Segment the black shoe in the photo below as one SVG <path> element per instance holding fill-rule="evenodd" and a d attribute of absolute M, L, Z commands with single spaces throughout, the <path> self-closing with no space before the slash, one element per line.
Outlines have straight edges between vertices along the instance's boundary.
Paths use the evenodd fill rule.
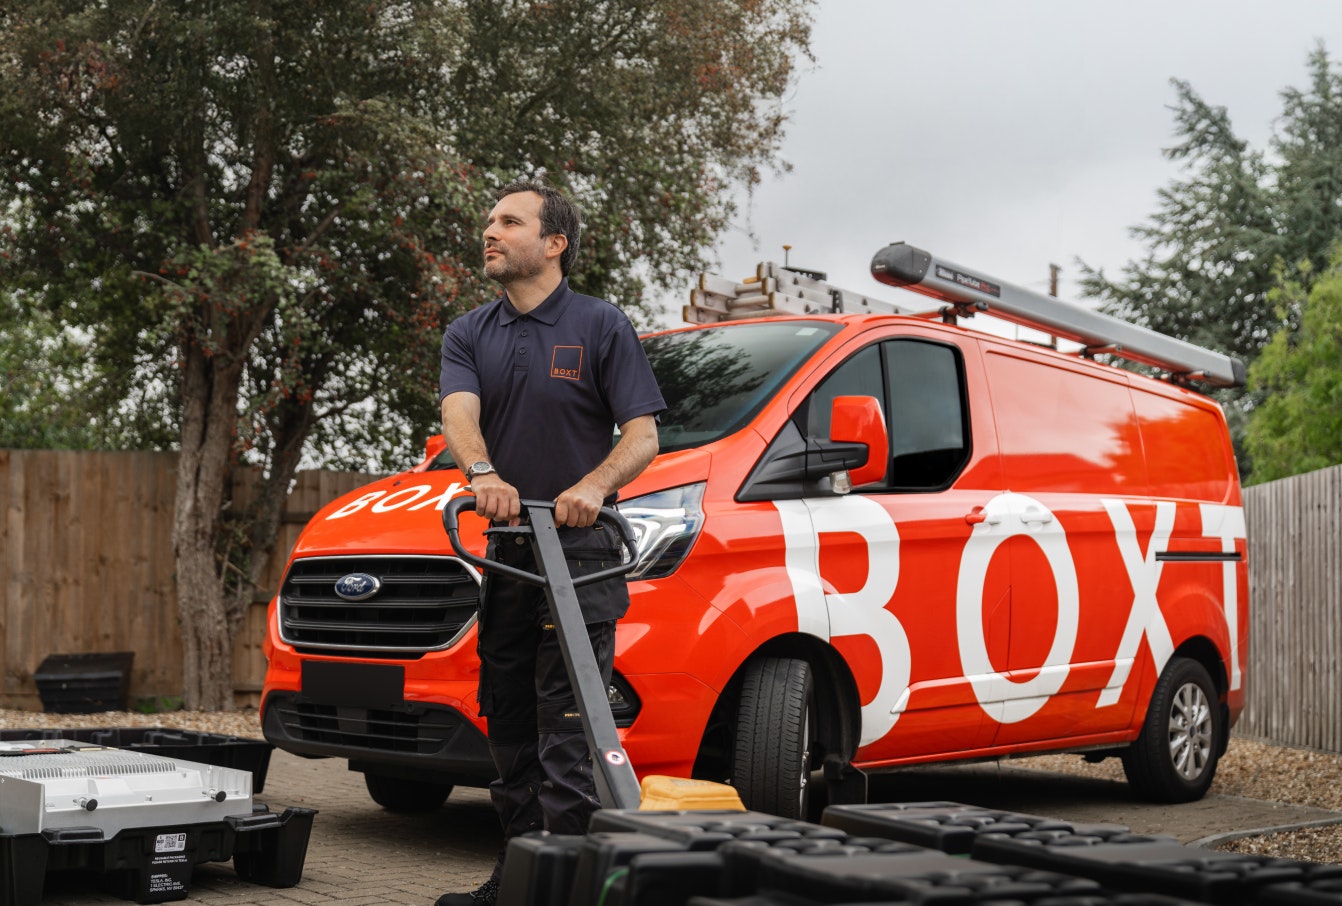
<path fill-rule="evenodd" d="M 494 906 L 497 898 L 500 883 L 492 877 L 476 890 L 468 893 L 445 893 L 436 900 L 434 906 Z"/>

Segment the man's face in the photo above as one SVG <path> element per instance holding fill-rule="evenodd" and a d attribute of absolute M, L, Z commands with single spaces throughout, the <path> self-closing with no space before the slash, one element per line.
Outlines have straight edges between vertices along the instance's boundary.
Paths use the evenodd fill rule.
<path fill-rule="evenodd" d="M 484 234 L 484 268 L 486 276 L 506 286 L 510 282 L 531 278 L 541 273 L 546 266 L 547 250 L 563 237 L 541 237 L 542 197 L 534 192 L 515 192 L 502 198 L 490 212 Z"/>

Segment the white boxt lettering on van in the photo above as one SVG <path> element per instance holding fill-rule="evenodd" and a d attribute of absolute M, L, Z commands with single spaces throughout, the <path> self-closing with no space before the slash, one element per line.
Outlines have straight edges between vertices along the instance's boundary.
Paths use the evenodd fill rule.
<path fill-rule="evenodd" d="M 411 512 L 423 509 L 432 505 L 436 510 L 441 512 L 450 500 L 469 485 L 458 482 L 452 482 L 440 496 L 422 501 L 408 508 Z"/>
<path fill-rule="evenodd" d="M 1157 502 L 1155 525 L 1144 554 L 1141 550 L 1131 513 L 1123 501 L 1105 498 L 1102 502 L 1114 528 L 1117 544 L 1133 593 L 1133 600 L 1127 621 L 1114 658 L 1114 670 L 1099 697 L 1097 707 L 1112 705 L 1119 701 L 1131 671 L 1142 637 L 1146 637 L 1157 675 L 1161 672 L 1175 649 L 1158 602 L 1156 593 L 1164 563 L 1156 559 L 1156 555 L 1167 548 L 1174 525 L 1177 506 L 1171 502 Z"/>
<path fill-rule="evenodd" d="M 413 502 L 432 490 L 430 485 L 417 485 L 394 491 L 372 505 L 372 512 L 380 513 L 399 508 Z"/>
<path fill-rule="evenodd" d="M 899 575 L 899 535 L 889 513 L 876 501 L 861 495 L 807 500 L 774 501 L 781 519 L 785 544 L 786 567 L 793 589 L 800 630 L 827 640 L 850 635 L 871 637 L 880 653 L 881 682 L 875 695 L 861 709 L 861 747 L 878 740 L 892 729 L 906 705 L 911 669 L 911 655 L 906 631 L 897 617 L 886 608 L 894 594 Z M 867 543 L 867 578 L 862 588 L 853 593 L 828 593 L 819 566 L 821 535 L 840 532 L 857 534 Z"/>
<path fill-rule="evenodd" d="M 1203 537 L 1220 538 L 1223 553 L 1230 554 L 1236 551 L 1235 541 L 1248 539 L 1243 508 L 1213 504 L 1201 504 L 1200 509 Z M 1222 598 L 1229 643 L 1230 689 L 1240 689 L 1242 681 L 1241 674 L 1238 626 L 1238 563 L 1228 560 L 1222 564 L 1223 594 Z"/>
<path fill-rule="evenodd" d="M 347 504 L 335 512 L 327 516 L 327 520 L 343 518 L 363 509 L 373 501 L 378 499 L 385 495 L 386 492 L 381 490 L 368 493 Z"/>
<path fill-rule="evenodd" d="M 371 513 L 382 513 L 407 507 L 412 512 L 432 506 L 439 511 L 443 510 L 449 501 L 469 485 L 459 482 L 452 482 L 440 495 L 422 500 L 419 499 L 433 491 L 432 485 L 417 485 L 398 490 L 388 495 L 386 491 L 376 491 L 363 495 L 326 517 L 327 520 L 343 518 L 366 508 L 372 503 Z"/>
<path fill-rule="evenodd" d="M 1008 492 L 993 497 L 983 509 L 984 520 L 975 525 L 963 552 L 957 587 L 957 636 L 962 665 L 983 710 L 1002 724 L 1023 721 L 1039 711 L 1066 681 L 1077 636 L 1079 620 L 1079 590 L 1075 568 L 1065 531 L 1045 505 L 1025 495 Z M 1018 681 L 994 669 L 989 655 L 983 622 L 983 593 L 988 570 L 994 553 L 1003 542 L 1015 536 L 1026 536 L 1037 543 L 1049 566 L 1057 592 L 1057 616 L 1052 644 L 1039 670 L 1028 680 Z"/>
<path fill-rule="evenodd" d="M 983 711 L 999 723 L 1017 723 L 1034 715 L 1058 692 L 1067 678 L 1079 631 L 1080 595 L 1075 563 L 1065 530 L 1046 505 L 1026 495 L 1006 492 L 989 499 L 962 552 L 956 592 L 956 635 L 965 674 Z M 828 640 L 851 634 L 873 639 L 881 656 L 881 689 L 862 710 L 861 746 L 878 740 L 891 730 L 908 703 L 911 663 L 910 646 L 905 627 L 888 608 L 900 577 L 899 534 L 890 513 L 872 498 L 855 495 L 828 499 L 775 501 L 782 525 L 787 571 L 796 603 L 799 630 Z M 1022 682 L 993 667 L 987 646 L 981 603 L 992 556 L 1007 539 L 1019 536 L 1032 539 L 1043 553 L 1056 588 L 1058 610 L 1051 647 L 1036 672 Z M 1159 675 L 1175 648 L 1156 596 L 1164 563 L 1156 555 L 1168 548 L 1178 505 L 1169 501 L 1154 502 L 1155 526 L 1143 552 L 1128 502 L 1102 498 L 1133 593 L 1131 609 L 1115 654 L 1113 671 L 1096 703 L 1097 709 L 1119 702 L 1144 637 Z M 820 536 L 836 532 L 857 533 L 868 547 L 868 575 L 863 588 L 843 595 L 825 590 L 833 586 L 820 575 Z M 1242 508 L 1202 504 L 1203 537 L 1220 538 L 1224 553 L 1234 553 L 1236 540 L 1246 537 Z M 1232 689 L 1241 684 L 1239 661 L 1237 563 L 1229 561 L 1223 565 L 1224 610 L 1232 655 Z"/>

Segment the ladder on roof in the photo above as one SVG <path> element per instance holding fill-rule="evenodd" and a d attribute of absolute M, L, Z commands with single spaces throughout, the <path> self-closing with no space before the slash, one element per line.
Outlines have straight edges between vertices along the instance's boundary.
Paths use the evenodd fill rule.
<path fill-rule="evenodd" d="M 938 315 L 949 322 L 981 312 L 1081 344 L 1083 356 L 1106 353 L 1167 371 L 1175 382 L 1200 381 L 1215 387 L 1239 387 L 1245 383 L 1245 367 L 1240 360 L 1067 301 L 1019 287 L 960 266 L 901 242 L 886 247 L 875 254 L 870 269 L 877 281 L 927 296 L 947 304 L 928 308 L 906 307 L 835 287 L 815 277 L 768 262 L 759 264 L 755 280 L 740 283 L 704 273 L 683 313 L 686 322 L 702 324 L 756 317 L 834 313 L 893 313 L 925 317 Z"/>
<path fill-rule="evenodd" d="M 692 290 L 690 304 L 682 309 L 685 322 L 696 324 L 784 315 L 806 315 L 826 313 L 875 313 L 918 314 L 917 310 L 836 287 L 806 273 L 790 269 L 772 262 L 763 262 L 757 265 L 755 277 L 741 283 L 710 273 L 701 274 L 698 288 Z"/>

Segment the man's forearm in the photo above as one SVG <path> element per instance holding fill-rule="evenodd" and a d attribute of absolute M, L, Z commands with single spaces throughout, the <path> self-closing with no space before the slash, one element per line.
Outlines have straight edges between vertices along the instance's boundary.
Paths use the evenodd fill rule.
<path fill-rule="evenodd" d="M 475 462 L 488 460 L 488 451 L 479 427 L 479 399 L 472 394 L 464 393 L 453 393 L 444 398 L 441 405 L 442 425 L 445 441 L 458 467 L 464 469 Z"/>
<path fill-rule="evenodd" d="M 627 422 L 622 428 L 620 439 L 607 457 L 586 479 L 600 487 L 602 497 L 610 496 L 638 476 L 656 456 L 659 448 L 655 418 L 651 416 L 644 416 Z"/>

